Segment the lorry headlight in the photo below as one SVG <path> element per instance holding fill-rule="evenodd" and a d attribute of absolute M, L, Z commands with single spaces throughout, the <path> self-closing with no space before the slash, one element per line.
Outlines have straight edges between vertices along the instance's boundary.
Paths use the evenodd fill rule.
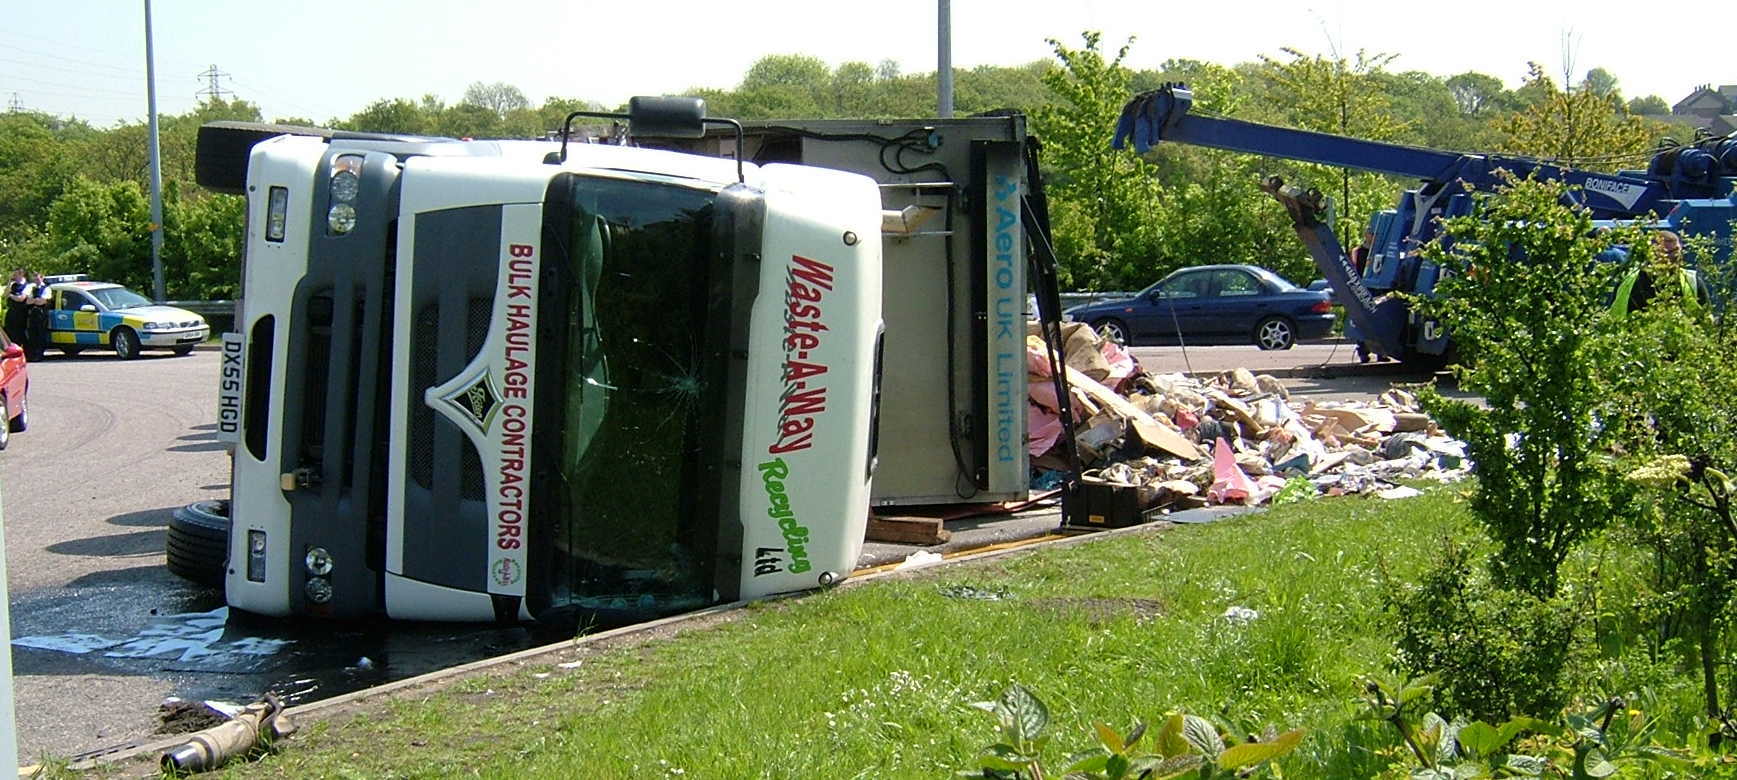
<path fill-rule="evenodd" d="M 328 214 L 328 225 L 332 233 L 340 235 L 345 234 L 353 230 L 357 222 L 357 213 L 354 207 L 347 203 L 338 203 L 332 206 Z"/>
<path fill-rule="evenodd" d="M 305 565 L 309 574 L 317 576 L 324 576 L 331 573 L 333 566 L 333 558 L 326 549 L 319 547 L 314 547 L 309 549 L 305 557 Z"/>
<path fill-rule="evenodd" d="M 330 185 L 331 198 L 334 202 L 349 203 L 356 199 L 360 188 L 360 176 L 364 162 L 364 156 L 349 154 L 335 157 L 332 163 Z"/>
<path fill-rule="evenodd" d="M 333 595 L 333 588 L 329 580 L 323 577 L 311 577 L 306 582 L 304 589 L 305 594 L 310 601 L 316 604 L 324 604 L 329 602 Z"/>
<path fill-rule="evenodd" d="M 265 579 L 266 563 L 267 537 L 265 532 L 260 530 L 249 530 L 247 536 L 248 541 L 246 578 L 250 581 L 263 583 Z"/>
<path fill-rule="evenodd" d="M 266 240 L 274 242 L 281 242 L 285 240 L 287 220 L 287 188 L 274 186 L 269 189 L 268 200 L 268 210 L 266 218 Z"/>
<path fill-rule="evenodd" d="M 360 185 L 359 177 L 353 172 L 346 170 L 334 174 L 332 178 L 331 194 L 333 199 L 340 202 L 350 202 L 354 200 L 359 191 Z"/>

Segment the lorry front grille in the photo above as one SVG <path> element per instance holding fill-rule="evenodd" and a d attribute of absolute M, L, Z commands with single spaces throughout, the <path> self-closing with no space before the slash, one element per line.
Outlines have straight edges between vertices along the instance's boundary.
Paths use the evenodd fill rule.
<path fill-rule="evenodd" d="M 411 395 L 408 452 L 411 480 L 426 490 L 432 485 L 434 411 L 420 400 L 422 391 L 437 383 L 435 378 L 438 354 L 434 337 L 437 330 L 439 315 L 439 304 L 431 303 L 418 309 L 413 323 L 411 336 L 412 354 Z"/>
<path fill-rule="evenodd" d="M 404 404 L 408 438 L 402 450 L 407 471 L 401 507 L 406 523 L 401 545 L 402 576 L 458 590 L 481 592 L 489 588 L 488 552 L 493 546 L 491 517 L 486 507 L 485 479 L 490 455 L 477 448 L 478 425 L 489 422 L 486 414 L 474 420 L 443 405 L 431 407 L 427 400 L 430 388 L 445 386 L 464 374 L 484 350 L 497 295 L 501 294 L 500 264 L 503 206 L 458 207 L 416 214 L 412 255 L 399 271 L 409 273 L 408 297 L 400 303 L 414 313 L 408 338 L 399 353 L 408 361 L 409 380 L 397 402 Z"/>

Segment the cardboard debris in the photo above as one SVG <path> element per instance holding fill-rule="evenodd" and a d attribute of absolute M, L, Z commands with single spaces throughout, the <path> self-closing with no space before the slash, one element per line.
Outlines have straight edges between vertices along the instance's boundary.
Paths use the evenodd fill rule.
<path fill-rule="evenodd" d="M 1328 405 L 1317 406 L 1312 401 L 1304 405 L 1302 412 L 1303 416 L 1317 415 L 1334 419 L 1346 428 L 1354 431 L 1369 428 L 1385 433 L 1393 432 L 1397 424 L 1396 416 L 1391 410 L 1378 407 L 1359 407 Z"/>
<path fill-rule="evenodd" d="M 1373 494 L 1394 488 L 1396 479 L 1453 481 L 1469 471 L 1464 445 L 1442 434 L 1420 407 L 1413 393 L 1391 388 L 1372 403 L 1292 403 L 1285 387 L 1276 378 L 1239 369 L 1204 378 L 1144 372 L 1125 350 L 1105 342 L 1081 323 L 1063 325 L 1065 365 L 1081 458 L 1095 484 L 1108 484 L 1137 495 L 1141 511 L 1157 508 L 1179 509 L 1214 502 L 1262 504 L 1292 481 L 1328 495 Z M 1048 354 L 1035 323 L 1028 325 L 1027 355 L 1032 423 L 1027 445 L 1035 463 L 1066 469 L 1059 447 L 1059 419 Z"/>
<path fill-rule="evenodd" d="M 1070 367 L 1066 373 L 1070 386 L 1078 388 L 1102 408 L 1120 416 L 1131 423 L 1135 431 L 1147 446 L 1190 460 L 1205 457 L 1199 447 L 1174 429 L 1159 423 L 1150 415 L 1123 397 Z"/>

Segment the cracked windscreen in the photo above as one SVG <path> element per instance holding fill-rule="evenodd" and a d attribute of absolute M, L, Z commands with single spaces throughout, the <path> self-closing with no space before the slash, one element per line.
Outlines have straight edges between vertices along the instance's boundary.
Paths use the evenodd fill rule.
<path fill-rule="evenodd" d="M 559 198 L 552 192 L 548 222 L 565 232 L 564 251 L 550 255 L 556 282 L 542 284 L 539 314 L 554 327 L 539 336 L 538 457 L 558 457 L 558 468 L 538 471 L 550 484 L 539 490 L 540 506 L 533 511 L 532 551 L 543 576 L 533 575 L 532 610 L 554 609 L 624 619 L 641 619 L 693 609 L 713 600 L 712 561 L 717 532 L 718 501 L 708 487 L 718 476 L 706 463 L 717 458 L 722 361 L 705 350 L 718 298 L 712 290 L 714 192 L 663 183 L 574 176 Z M 559 394 L 558 405 L 543 402 L 550 392 Z"/>

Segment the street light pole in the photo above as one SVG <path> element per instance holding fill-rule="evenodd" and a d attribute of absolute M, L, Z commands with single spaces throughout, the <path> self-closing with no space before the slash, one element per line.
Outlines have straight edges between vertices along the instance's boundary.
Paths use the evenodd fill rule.
<path fill-rule="evenodd" d="M 154 300 L 160 302 L 166 299 L 164 272 L 161 255 L 163 242 L 162 189 L 158 117 L 154 70 L 154 56 L 151 19 L 151 0 L 144 0 L 147 71 L 150 196 L 150 227 Z"/>
<path fill-rule="evenodd" d="M 938 91 L 938 117 L 949 118 L 953 116 L 953 75 L 951 63 L 951 45 L 950 0 L 938 0 L 938 65 L 937 69 Z"/>

